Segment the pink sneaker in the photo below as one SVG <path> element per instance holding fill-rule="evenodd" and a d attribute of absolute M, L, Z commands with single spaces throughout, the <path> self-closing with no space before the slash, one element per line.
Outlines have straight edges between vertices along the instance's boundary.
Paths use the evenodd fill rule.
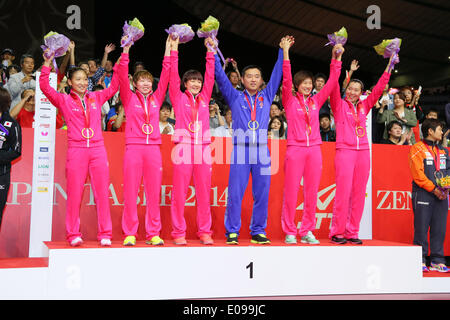
<path fill-rule="evenodd" d="M 78 247 L 82 245 L 83 243 L 83 241 L 81 237 L 78 237 L 74 239 L 70 242 L 70 245 L 73 247 Z"/>
<path fill-rule="evenodd" d="M 210 235 L 206 234 L 205 234 L 201 236 L 200 237 L 200 243 L 203 245 L 213 245 L 214 243 L 214 242 Z"/>

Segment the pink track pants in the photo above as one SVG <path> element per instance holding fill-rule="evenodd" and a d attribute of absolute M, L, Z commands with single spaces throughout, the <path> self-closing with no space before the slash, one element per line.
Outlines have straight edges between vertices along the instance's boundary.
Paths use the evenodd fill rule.
<path fill-rule="evenodd" d="M 285 234 L 292 235 L 306 236 L 309 231 L 313 232 L 316 227 L 316 220 L 317 196 L 321 178 L 322 168 L 322 154 L 320 146 L 307 147 L 295 146 L 288 146 L 286 153 L 285 168 L 285 178 L 284 197 L 282 211 L 282 227 Z M 300 231 L 295 224 L 295 219 L 297 204 L 298 192 L 300 187 L 302 176 L 304 180 L 304 203 L 303 216 Z"/>
<path fill-rule="evenodd" d="M 88 148 L 79 148 L 73 147 L 68 149 L 66 166 L 67 188 L 66 228 L 66 237 L 69 242 L 78 237 L 82 237 L 80 230 L 80 208 L 87 175 L 89 174 L 97 209 L 98 223 L 98 240 L 107 239 L 112 239 L 112 225 L 109 200 L 109 186 L 110 182 L 109 173 L 109 166 L 106 151 L 103 146 Z"/>
<path fill-rule="evenodd" d="M 154 237 L 160 235 L 161 227 L 160 200 L 162 177 L 162 159 L 160 145 L 127 145 L 124 160 L 124 209 L 122 219 L 122 228 L 125 236 L 137 236 L 138 232 L 139 222 L 137 208 L 137 199 L 139 191 L 143 178 L 146 201 L 145 230 L 146 232 L 146 240 L 150 240 Z"/>
<path fill-rule="evenodd" d="M 172 237 L 175 239 L 185 237 L 187 228 L 184 216 L 184 212 L 187 194 L 190 182 L 192 177 L 194 182 L 197 205 L 197 225 L 198 229 L 197 236 L 199 237 L 206 234 L 211 235 L 212 233 L 211 227 L 212 223 L 210 204 L 211 182 L 212 167 L 211 162 L 211 150 L 209 145 L 203 145 L 181 144 L 176 145 L 172 154 L 172 160 L 174 163 L 173 174 L 172 204 L 171 208 L 172 228 L 173 226 Z"/>
<path fill-rule="evenodd" d="M 358 238 L 360 224 L 365 205 L 366 187 L 368 182 L 370 171 L 370 150 L 361 150 L 339 149 L 336 152 L 335 162 L 336 178 L 336 194 L 333 212 L 332 225 L 330 233 L 330 238 L 334 236 L 350 239 Z"/>

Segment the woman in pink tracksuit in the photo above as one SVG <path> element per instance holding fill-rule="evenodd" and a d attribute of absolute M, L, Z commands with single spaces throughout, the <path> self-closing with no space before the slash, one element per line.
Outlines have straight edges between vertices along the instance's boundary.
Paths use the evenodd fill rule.
<path fill-rule="evenodd" d="M 211 152 L 210 147 L 211 139 L 209 123 L 209 105 L 214 84 L 215 62 L 214 53 L 211 49 L 213 41 L 209 38 L 204 41 L 208 51 L 206 57 L 206 70 L 204 80 L 200 72 L 191 70 L 184 75 L 182 82 L 187 91 L 183 92 L 179 89 L 181 83 L 178 71 L 178 39 L 174 43 L 171 53 L 171 71 L 169 91 L 176 118 L 176 125 L 173 140 L 176 145 L 172 153 L 172 160 L 174 165 L 171 214 L 173 227 L 172 236 L 176 245 L 186 245 L 186 224 L 184 216 L 186 197 L 191 178 L 193 175 L 197 202 L 197 216 L 198 236 L 202 244 L 209 245 L 213 244 L 211 227 L 212 223 L 210 206 L 211 176 L 212 167 L 211 162 Z"/>
<path fill-rule="evenodd" d="M 40 78 L 40 87 L 42 91 L 52 104 L 60 110 L 67 124 L 68 130 L 68 146 L 66 167 L 67 187 L 66 227 L 67 239 L 72 246 L 78 246 L 83 243 L 80 231 L 80 207 L 87 175 L 89 174 L 97 207 L 98 223 L 98 239 L 102 246 L 111 246 L 112 226 L 109 201 L 109 166 L 103 138 L 101 122 L 102 117 L 101 112 L 102 105 L 118 91 L 119 84 L 117 76 L 113 76 L 112 82 L 109 88 L 101 91 L 88 92 L 88 77 L 83 69 L 77 68 L 71 70 L 68 82 L 72 89 L 69 95 L 58 93 L 49 84 L 49 77 L 53 58 L 49 59 L 44 57 L 45 61 Z"/>
<path fill-rule="evenodd" d="M 139 223 L 137 211 L 137 196 L 143 178 L 147 203 L 145 219 L 146 243 L 152 245 L 164 245 L 163 240 L 159 237 L 161 229 L 160 204 L 160 194 L 162 179 L 162 157 L 160 147 L 162 143 L 159 127 L 159 114 L 160 108 L 165 99 L 170 73 L 170 37 L 166 44 L 166 48 L 160 80 L 157 90 L 153 93 L 153 76 L 147 71 L 138 71 L 133 78 L 135 92 L 131 91 L 128 75 L 129 67 L 129 52 L 130 46 L 124 48 L 120 61 L 119 70 L 120 95 L 127 119 L 127 123 L 125 136 L 126 140 L 126 150 L 124 158 L 124 210 L 122 220 L 122 227 L 125 237 L 124 246 L 135 246 Z"/>
<path fill-rule="evenodd" d="M 330 70 L 330 77 L 327 83 L 318 94 L 311 96 L 313 85 L 313 76 L 309 72 L 301 71 L 294 76 L 295 95 L 292 90 L 293 84 L 289 54 L 289 50 L 293 43 L 293 38 L 289 38 L 282 43 L 284 53 L 282 99 L 288 122 L 288 136 L 285 166 L 285 179 L 284 196 L 282 212 L 282 227 L 286 237 L 286 244 L 297 244 L 297 232 L 302 243 L 313 244 L 320 244 L 313 234 L 316 224 L 317 195 L 321 178 L 322 164 L 322 154 L 321 149 L 322 141 L 320 133 L 319 114 L 321 106 L 325 103 L 335 86 L 337 86 L 342 64 L 341 60 L 344 49 L 341 44 L 334 47 Z M 301 227 L 298 231 L 294 221 L 296 212 L 298 191 L 302 177 L 304 181 L 304 207 Z"/>
<path fill-rule="evenodd" d="M 367 115 L 380 97 L 389 81 L 391 75 L 388 71 L 391 61 L 389 61 L 386 70 L 369 96 L 361 102 L 360 97 L 364 90 L 363 83 L 358 80 L 351 80 L 346 90 L 345 99 L 341 99 L 339 83 L 334 89 L 330 97 L 330 103 L 335 119 L 337 135 L 335 164 L 336 176 L 336 192 L 330 236 L 331 241 L 338 244 L 344 244 L 348 242 L 355 244 L 363 244 L 359 237 L 359 229 L 365 203 L 366 187 L 370 172 L 370 151 L 366 128 Z"/>

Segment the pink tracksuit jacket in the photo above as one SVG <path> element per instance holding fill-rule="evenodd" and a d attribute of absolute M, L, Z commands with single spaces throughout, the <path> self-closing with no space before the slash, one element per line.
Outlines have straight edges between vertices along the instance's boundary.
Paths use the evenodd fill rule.
<path fill-rule="evenodd" d="M 321 178 L 322 166 L 322 154 L 321 149 L 322 141 L 320 133 L 319 114 L 320 108 L 326 101 L 337 84 L 341 72 L 342 62 L 333 59 L 331 63 L 329 80 L 320 92 L 314 96 L 306 99 L 300 94 L 294 96 L 292 92 L 293 80 L 292 82 L 291 62 L 285 60 L 283 64 L 283 76 L 282 99 L 288 123 L 287 148 L 285 163 L 285 179 L 284 196 L 282 212 L 282 227 L 285 234 L 305 236 L 309 231 L 314 232 L 316 225 L 316 218 L 317 196 Z M 297 206 L 297 197 L 300 184 L 302 178 L 304 178 L 304 207 L 301 227 L 299 232 L 294 222 Z M 311 131 L 308 127 L 307 115 L 305 111 L 305 102 L 308 107 Z"/>
<path fill-rule="evenodd" d="M 336 192 L 330 238 L 334 236 L 350 239 L 358 238 L 360 223 L 364 209 L 365 201 L 366 187 L 370 172 L 370 148 L 367 133 L 362 137 L 358 137 L 356 132 L 357 128 L 357 121 L 365 129 L 368 114 L 377 101 L 381 96 L 383 91 L 390 79 L 390 73 L 385 72 L 366 100 L 357 102 L 356 107 L 349 101 L 341 98 L 339 83 L 334 89 L 331 95 L 331 99 L 330 103 L 335 119 L 337 135 L 335 164 L 336 176 Z M 358 121 L 354 118 L 357 112 Z"/>
<path fill-rule="evenodd" d="M 51 103 L 61 111 L 68 128 L 68 146 L 66 167 L 67 185 L 66 226 L 67 239 L 70 243 L 74 239 L 82 236 L 80 232 L 80 207 L 87 175 L 90 175 L 92 186 L 97 207 L 98 221 L 98 240 L 112 239 L 112 226 L 109 202 L 109 165 L 104 144 L 101 122 L 101 109 L 104 103 L 111 98 L 117 92 L 119 85 L 118 77 L 114 75 L 110 87 L 101 91 L 87 92 L 82 99 L 73 91 L 68 95 L 59 93 L 49 85 L 49 76 L 51 69 L 45 66 L 41 69 L 40 86 L 41 90 Z M 93 130 L 93 136 L 86 132 L 83 137 L 82 130 L 88 126 Z M 87 125 L 84 107 L 85 106 L 90 119 Z"/>
<path fill-rule="evenodd" d="M 170 73 L 170 57 L 164 57 L 162 71 L 157 90 L 146 97 L 138 91 L 134 92 L 130 89 L 128 75 L 129 67 L 129 54 L 123 53 L 120 60 L 119 71 L 120 94 L 127 120 L 125 136 L 126 142 L 126 150 L 124 158 L 124 210 L 122 220 L 122 228 L 125 236 L 137 236 L 139 224 L 136 201 L 142 180 L 144 178 L 144 186 L 147 203 L 145 219 L 146 240 L 150 240 L 155 236 L 159 236 L 161 230 L 160 197 L 162 178 L 162 159 L 160 147 L 162 143 L 159 127 L 159 114 L 160 108 L 165 99 Z M 143 129 L 143 126 L 147 124 L 147 118 L 151 126 Z M 151 133 L 147 135 L 144 131 Z"/>
<path fill-rule="evenodd" d="M 211 152 L 210 147 L 211 139 L 209 123 L 209 105 L 214 85 L 215 63 L 214 53 L 207 51 L 206 60 L 206 71 L 204 77 L 203 87 L 199 95 L 195 98 L 198 105 L 198 119 L 193 119 L 192 105 L 194 96 L 189 92 L 181 92 L 180 87 L 181 83 L 178 71 L 178 51 L 171 51 L 171 65 L 169 93 L 177 120 L 173 140 L 176 145 L 171 157 L 174 164 L 172 199 L 171 213 L 173 230 L 172 237 L 178 239 L 186 236 L 186 224 L 184 216 L 186 197 L 189 185 L 193 176 L 197 202 L 197 214 L 198 236 L 206 234 L 212 235 L 211 227 L 212 223 L 210 206 L 211 176 L 212 167 L 211 162 Z M 200 128 L 192 125 L 196 120 Z"/>

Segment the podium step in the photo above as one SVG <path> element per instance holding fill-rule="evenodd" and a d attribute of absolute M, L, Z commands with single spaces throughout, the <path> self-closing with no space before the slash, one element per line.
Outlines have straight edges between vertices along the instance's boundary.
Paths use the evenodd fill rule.
<path fill-rule="evenodd" d="M 33 260 L 34 266 L 26 267 L 25 261 L 21 262 L 24 267 L 0 268 L 0 299 L 14 299 L 28 298 L 35 299 L 139 299 L 190 299 L 223 298 L 354 295 L 441 293 L 450 293 L 450 277 L 423 277 L 421 270 L 421 248 L 405 244 L 372 240 L 364 242 L 363 246 L 347 245 L 341 246 L 332 244 L 326 239 L 322 239 L 319 246 L 300 245 L 288 246 L 281 242 L 276 242 L 269 246 L 252 245 L 249 241 L 244 241 L 238 246 L 227 246 L 224 240 L 220 240 L 213 246 L 201 246 L 198 240 L 192 240 L 187 247 L 178 247 L 168 241 L 164 247 L 152 247 L 139 240 L 136 247 L 123 247 L 121 242 L 113 242 L 112 248 L 101 248 L 97 242 L 88 242 L 78 248 L 72 248 L 64 242 L 47 242 L 48 259 Z M 12 286 L 21 287 L 22 291 L 16 289 L 11 291 Z M 48 264 L 39 266 L 38 262 Z"/>

